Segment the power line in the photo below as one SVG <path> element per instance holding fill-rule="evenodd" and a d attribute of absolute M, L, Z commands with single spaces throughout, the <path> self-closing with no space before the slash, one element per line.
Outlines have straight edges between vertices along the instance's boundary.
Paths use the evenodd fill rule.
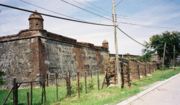
<path fill-rule="evenodd" d="M 121 0 L 115 5 L 116 7 L 124 1 L 125 0 Z"/>
<path fill-rule="evenodd" d="M 111 19 L 101 15 L 89 10 L 78 6 L 74 4 L 64 0 L 59 0 L 61 1 L 72 6 L 82 10 L 89 13 L 102 18 L 112 21 Z"/>
<path fill-rule="evenodd" d="M 104 13 L 110 13 L 111 14 L 111 12 L 107 11 L 105 9 L 98 6 L 93 3 L 91 3 L 89 2 L 89 4 L 91 4 L 94 7 L 102 11 L 104 11 Z M 88 2 L 88 1 L 87 1 Z"/>
<path fill-rule="evenodd" d="M 145 47 L 147 47 L 145 45 L 138 41 L 134 38 L 121 29 L 118 27 L 116 28 L 129 38 L 139 44 Z"/>
<path fill-rule="evenodd" d="M 135 26 L 145 27 L 150 28 L 163 28 L 170 29 L 168 28 L 173 29 L 177 27 L 169 27 L 161 26 L 147 25 L 134 23 L 126 22 L 120 22 L 118 23 L 125 24 Z"/>
<path fill-rule="evenodd" d="M 131 16 L 117 14 L 117 18 L 120 19 L 123 17 L 125 19 L 134 19 L 132 20 L 141 18 L 143 17 L 135 17 L 133 16 L 129 17 Z"/>
<path fill-rule="evenodd" d="M 69 16 L 66 15 L 52 10 L 45 8 L 35 4 L 22 0 L 18 0 L 26 4 L 39 8 L 53 13 L 63 16 L 76 19 L 76 18 Z"/>
<path fill-rule="evenodd" d="M 90 4 L 93 5 L 88 7 L 97 11 L 105 13 L 109 13 L 109 12 L 104 10 L 103 8 L 99 7 L 96 5 L 87 1 L 89 5 Z M 71 0 L 74 2 L 80 5 L 82 5 L 84 4 L 76 0 Z M 92 6 L 93 6 L 93 7 L 92 8 Z M 96 9 L 95 10 L 95 8 L 96 8 Z"/>
<path fill-rule="evenodd" d="M 114 25 L 104 24 L 98 23 L 86 21 L 84 21 L 73 19 L 62 17 L 48 14 L 40 12 L 37 12 L 44 16 L 50 17 L 58 19 L 70 21 L 75 22 L 81 23 L 94 25 L 103 26 L 112 26 Z M 18 10 L 31 13 L 34 13 L 34 11 L 30 10 L 17 7 L 4 4 L 1 4 L 0 2 L 0 6 L 6 7 L 9 8 Z"/>
<path fill-rule="evenodd" d="M 133 26 L 137 26 L 147 28 L 160 28 L 171 29 L 175 29 L 178 27 L 171 27 L 163 26 L 149 25 L 142 24 L 129 22 L 121 21 L 119 23 Z M 125 19 L 129 19 L 127 20 L 132 19 L 134 18 L 132 17 L 124 16 L 122 16 L 120 18 L 120 14 L 118 18 L 117 16 L 118 19 L 122 18 Z M 133 17 L 136 18 L 137 18 L 139 17 Z"/>
<path fill-rule="evenodd" d="M 72 18 L 79 20 L 79 19 L 66 15 L 52 10 L 45 8 L 35 4 L 22 0 L 18 0 L 29 5 L 42 9 L 56 14 L 67 17 L 74 19 Z M 120 23 L 130 25 L 143 27 L 152 28 L 169 28 L 167 29 L 172 28 L 176 28 L 174 27 L 165 27 L 161 26 L 147 25 L 134 23 L 126 22 L 118 22 Z M 72 0 L 75 2 L 79 4 L 83 4 L 75 0 Z M 119 1 L 116 5 L 122 2 L 124 0 L 120 0 L 122 1 Z M 123 17 L 126 18 L 130 18 L 128 17 Z M 1 9 L 0 11 L 1 13 Z"/>

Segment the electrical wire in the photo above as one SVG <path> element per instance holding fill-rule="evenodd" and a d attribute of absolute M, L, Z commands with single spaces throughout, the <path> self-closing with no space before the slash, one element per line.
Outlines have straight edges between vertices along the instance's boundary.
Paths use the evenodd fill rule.
<path fill-rule="evenodd" d="M 171 29 L 176 27 L 169 27 L 159 26 L 147 25 L 134 23 L 126 22 L 120 22 L 118 23 L 130 25 L 143 27 L 152 28 L 164 28 L 168 29 L 171 28 Z M 98 14 L 88 10 L 84 8 L 78 6 L 72 3 L 68 2 L 64 0 L 60 0 L 63 2 L 75 7 L 85 11 L 92 14 L 106 19 L 112 21 L 111 19 Z M 75 2 L 79 4 L 82 4 L 80 2 L 73 0 Z M 123 2 L 123 0 L 119 1 L 122 2 Z M 126 16 L 126 18 L 127 18 L 127 17 Z"/>
<path fill-rule="evenodd" d="M 42 7 L 38 5 L 34 4 L 33 3 L 22 0 L 18 0 L 26 4 L 39 8 L 47 11 L 50 12 L 54 13 L 58 15 L 64 16 L 69 18 L 73 18 L 76 19 L 76 18 L 63 14 L 49 9 Z M 77 18 L 77 20 L 78 20 L 78 19 Z"/>
<path fill-rule="evenodd" d="M 61 1 L 72 6 L 82 10 L 89 13 L 94 15 L 105 19 L 108 20 L 112 21 L 112 19 L 106 17 L 101 15 L 89 10 L 78 6 L 74 4 L 64 0 L 59 0 Z"/>
<path fill-rule="evenodd" d="M 46 13 L 38 12 L 40 14 L 44 16 L 50 17 L 58 19 L 70 21 L 75 22 L 81 23 L 94 25 L 103 26 L 108 26 L 112 27 L 114 25 L 104 24 L 98 23 L 86 21 L 84 21 L 73 19 L 63 17 L 52 15 Z M 9 8 L 18 10 L 31 13 L 34 13 L 34 11 L 30 10 L 17 7 L 4 4 L 1 4 L 0 2 L 0 6 L 6 7 Z"/>
<path fill-rule="evenodd" d="M 87 1 L 85 1 L 89 3 L 88 4 L 93 6 L 94 7 L 90 7 L 95 10 L 96 7 L 96 10 L 99 10 L 99 12 L 102 12 L 106 14 L 108 13 L 111 14 L 111 12 L 105 10 L 105 9 L 98 6 L 91 2 Z M 76 3 L 81 5 L 82 4 L 84 3 L 79 2 L 76 0 L 71 0 L 74 1 Z"/>
<path fill-rule="evenodd" d="M 120 28 L 117 26 L 117 29 L 120 31 L 129 38 L 139 44 L 143 46 L 144 47 L 146 47 L 144 44 L 138 41 L 134 38 L 128 34 Z"/>
<path fill-rule="evenodd" d="M 93 3 L 89 3 L 89 4 L 98 9 L 102 11 L 104 11 L 104 13 L 110 13 L 111 15 L 111 12 L 105 10 L 105 9 L 98 6 Z"/>
<path fill-rule="evenodd" d="M 57 12 L 54 11 L 40 6 L 29 2 L 22 0 L 18 0 L 29 5 L 42 9 L 56 14 L 70 18 L 78 20 L 80 19 L 78 19 L 67 15 Z M 147 25 L 134 23 L 124 22 L 118 22 L 120 23 L 130 25 L 143 27 L 152 28 L 169 28 L 167 29 L 172 28 L 176 28 L 174 27 L 167 27 L 157 26 Z M 81 4 L 81 3 L 75 0 L 72 0 L 75 2 L 79 4 Z M 116 6 L 120 3 L 124 1 L 122 0 L 120 1 L 116 4 Z M 123 15 L 123 18 L 130 18 L 128 17 L 124 17 Z M 109 18 L 108 19 L 109 21 Z"/>
<path fill-rule="evenodd" d="M 50 17 L 58 19 L 70 21 L 75 22 L 87 24 L 95 25 L 102 26 L 106 26 L 111 27 L 115 25 L 104 24 L 92 22 L 86 21 L 84 21 L 73 19 L 63 17 L 52 15 L 40 12 L 37 12 L 44 16 Z M 30 10 L 17 7 L 4 4 L 1 4 L 0 2 L 0 6 L 6 7 L 9 8 L 18 10 L 31 13 L 34 13 L 34 11 Z M 145 45 L 141 43 L 129 35 L 128 34 L 118 27 L 117 27 L 119 31 L 120 31 L 124 34 L 129 38 L 139 44 L 145 47 Z M 134 25 L 138 25 L 140 24 L 128 23 L 124 22 L 120 22 L 120 23 L 124 24 L 122 23 L 127 24 Z M 159 27 L 162 28 L 168 28 L 166 27 Z M 140 25 L 143 26 L 145 25 Z"/>
<path fill-rule="evenodd" d="M 126 22 L 118 22 L 118 23 L 130 25 L 135 26 L 145 27 L 150 28 L 162 28 L 171 29 L 175 29 L 177 27 L 169 27 L 161 26 L 147 25 L 134 23 Z"/>
<path fill-rule="evenodd" d="M 124 1 L 125 0 L 121 0 L 115 5 L 116 7 Z"/>
<path fill-rule="evenodd" d="M 95 5 L 92 7 L 93 6 L 87 6 L 93 10 L 98 11 L 102 13 L 102 12 L 106 13 L 104 10 L 99 8 L 99 7 Z M 76 0 L 71 0 L 77 4 L 82 5 L 84 5 L 84 4 Z M 87 4 L 89 5 L 89 3 Z M 88 1 L 87 0 L 87 2 L 88 2 Z M 81 7 L 82 7 L 83 6 L 81 6 Z M 98 9 L 95 9 L 96 8 Z"/>

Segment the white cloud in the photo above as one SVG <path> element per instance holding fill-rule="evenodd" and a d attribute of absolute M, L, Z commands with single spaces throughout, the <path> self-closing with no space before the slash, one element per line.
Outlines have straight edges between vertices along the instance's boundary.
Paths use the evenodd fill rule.
<path fill-rule="evenodd" d="M 3 3 L 5 3 L 9 1 L 10 0 L 1 0 L 0 2 Z"/>

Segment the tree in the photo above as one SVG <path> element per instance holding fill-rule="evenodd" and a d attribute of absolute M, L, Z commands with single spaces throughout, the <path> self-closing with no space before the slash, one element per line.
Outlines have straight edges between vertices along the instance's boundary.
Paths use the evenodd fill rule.
<path fill-rule="evenodd" d="M 166 55 L 165 60 L 165 65 L 168 66 L 169 66 L 171 61 L 173 58 L 173 51 L 174 45 L 176 50 L 175 54 L 176 58 L 180 53 L 180 32 L 164 32 L 164 33 L 156 35 L 154 35 L 150 38 L 150 42 L 147 44 L 149 44 L 149 48 L 153 49 L 153 52 L 157 52 L 158 55 L 161 59 L 163 56 L 163 48 L 165 43 L 166 43 L 166 47 L 165 54 Z"/>
<path fill-rule="evenodd" d="M 148 42 L 144 42 L 146 43 L 143 45 L 145 45 L 145 49 L 143 49 L 143 55 L 141 57 L 140 56 L 138 60 L 142 61 L 143 62 L 147 62 L 151 61 L 152 54 L 154 53 L 154 49 L 153 51 L 152 48 L 151 48 L 149 43 Z"/>
<path fill-rule="evenodd" d="M 143 62 L 149 62 L 151 59 L 152 53 L 148 52 L 150 53 L 145 53 L 137 59 L 140 61 Z"/>

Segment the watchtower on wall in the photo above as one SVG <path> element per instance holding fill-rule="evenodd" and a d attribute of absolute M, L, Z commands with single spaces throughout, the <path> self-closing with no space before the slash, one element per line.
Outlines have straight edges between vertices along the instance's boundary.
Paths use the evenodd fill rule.
<path fill-rule="evenodd" d="M 40 12 L 39 14 L 36 10 L 34 13 L 30 15 L 29 20 L 29 30 L 43 30 L 43 22 L 44 20 L 40 14 Z"/>
<path fill-rule="evenodd" d="M 27 81 L 38 80 L 42 77 L 43 78 L 48 75 L 51 75 L 55 73 L 62 74 L 68 71 L 74 72 L 78 71 L 82 71 L 82 72 L 86 71 L 101 70 L 105 70 L 106 66 L 106 62 L 108 62 L 109 55 L 108 48 L 108 42 L 104 40 L 104 44 L 101 46 L 97 46 L 93 44 L 89 43 L 79 42 L 75 39 L 71 38 L 44 30 L 43 25 L 44 20 L 40 13 L 35 11 L 28 17 L 29 23 L 29 28 L 27 29 L 21 30 L 18 34 L 0 37 L 0 70 L 6 73 L 5 81 L 11 81 L 15 78 L 19 81 Z M 5 83 L 5 85 L 10 86 L 10 82 Z"/>
<path fill-rule="evenodd" d="M 102 47 L 109 49 L 107 48 L 109 48 L 109 44 L 107 40 L 104 40 L 102 43 Z"/>

